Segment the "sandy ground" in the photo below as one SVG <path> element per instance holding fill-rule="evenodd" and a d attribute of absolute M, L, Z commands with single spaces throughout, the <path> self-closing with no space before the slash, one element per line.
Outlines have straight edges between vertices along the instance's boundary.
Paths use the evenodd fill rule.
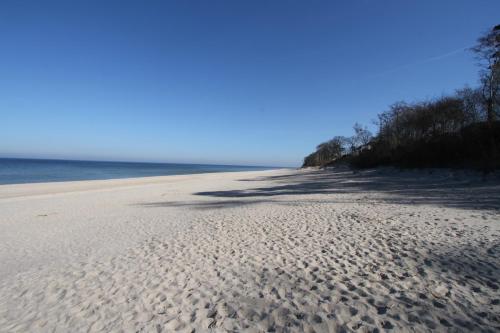
<path fill-rule="evenodd" d="M 388 169 L 355 173 L 343 169 L 327 171 L 309 170 L 283 170 L 160 177 L 139 179 L 0 186 L 0 332 L 169 332 L 173 331 L 196 332 L 384 332 L 476 331 L 492 332 L 500 330 L 500 182 L 498 177 L 446 171 L 401 172 Z"/>

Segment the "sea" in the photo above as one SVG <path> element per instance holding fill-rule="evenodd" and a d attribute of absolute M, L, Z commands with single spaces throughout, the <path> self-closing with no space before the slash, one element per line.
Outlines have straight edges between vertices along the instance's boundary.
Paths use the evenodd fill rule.
<path fill-rule="evenodd" d="M 274 169 L 274 167 L 229 165 L 195 164 L 161 163 L 126 162 L 87 161 L 71 160 L 37 159 L 0 158 L 0 185 L 11 184 L 71 181 L 86 180 L 97 180 L 141 177 L 175 175 L 220 172 L 247 171 L 267 170 Z"/>

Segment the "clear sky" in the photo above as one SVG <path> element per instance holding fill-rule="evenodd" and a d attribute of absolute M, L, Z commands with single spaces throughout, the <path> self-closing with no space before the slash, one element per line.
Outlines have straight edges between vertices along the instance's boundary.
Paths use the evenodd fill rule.
<path fill-rule="evenodd" d="M 452 92 L 466 84 L 477 85 L 477 69 L 472 55 L 464 49 L 473 45 L 479 35 L 500 22 L 500 0 L 288 1 L 38 1 L 2 0 L 0 6 L 0 156 L 113 160 L 217 163 L 297 166 L 317 144 L 335 135 L 350 135 L 352 124 L 357 121 L 369 125 L 379 112 L 397 100 L 413 101 Z"/>

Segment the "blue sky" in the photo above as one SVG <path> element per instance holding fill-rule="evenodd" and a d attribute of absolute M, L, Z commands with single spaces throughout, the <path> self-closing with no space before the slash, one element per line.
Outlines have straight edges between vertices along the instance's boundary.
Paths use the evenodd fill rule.
<path fill-rule="evenodd" d="M 113 160 L 185 162 L 299 166 L 303 158 L 319 143 L 335 135 L 349 135 L 354 121 L 367 124 L 389 105 L 398 100 L 413 101 L 452 92 L 466 84 L 477 85 L 477 69 L 472 55 L 464 49 L 473 45 L 479 35 L 500 21 L 500 0 L 443 1 L 151 1 L 5 1 L 0 2 L 0 156 Z"/>

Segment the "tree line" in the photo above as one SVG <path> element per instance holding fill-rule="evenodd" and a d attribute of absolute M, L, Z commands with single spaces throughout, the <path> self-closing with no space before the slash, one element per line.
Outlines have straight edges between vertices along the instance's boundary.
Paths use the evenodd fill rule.
<path fill-rule="evenodd" d="M 393 104 L 385 111 L 378 114 L 376 123 L 378 130 L 376 135 L 372 135 L 367 128 L 357 123 L 354 126 L 354 135 L 350 137 L 337 136 L 317 146 L 316 151 L 305 157 L 303 166 L 322 166 L 344 162 L 356 167 L 372 167 L 382 165 L 394 165 L 412 167 L 447 167 L 460 166 L 467 167 L 500 168 L 500 120 L 500 77 L 500 24 L 478 39 L 477 45 L 471 49 L 475 54 L 480 67 L 480 86 L 476 88 L 467 87 L 457 90 L 454 94 L 430 100 L 413 103 L 399 102 Z"/>

